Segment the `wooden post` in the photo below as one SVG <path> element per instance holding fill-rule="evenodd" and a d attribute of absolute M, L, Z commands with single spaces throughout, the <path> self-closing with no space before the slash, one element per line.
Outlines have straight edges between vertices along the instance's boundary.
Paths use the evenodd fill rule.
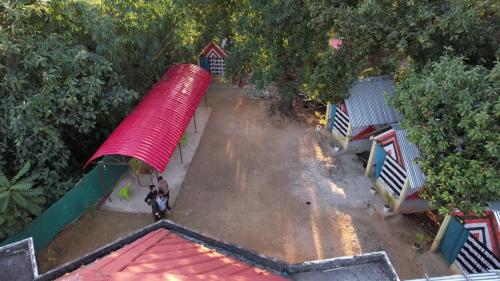
<path fill-rule="evenodd" d="M 430 251 L 432 252 L 436 252 L 438 249 L 441 243 L 445 233 L 451 220 L 452 216 L 448 214 L 444 219 L 438 232 L 431 246 Z"/>
<path fill-rule="evenodd" d="M 181 144 L 179 142 L 178 145 L 179 151 L 180 153 L 181 163 L 183 163 L 183 159 L 182 152 Z"/>
<path fill-rule="evenodd" d="M 352 131 L 352 124 L 353 123 L 349 122 L 345 139 L 345 144 L 344 149 L 347 150 L 351 137 Z"/>
<path fill-rule="evenodd" d="M 377 143 L 374 139 L 372 145 L 370 152 L 370 153 L 367 164 L 365 171 L 365 176 L 369 177 L 372 165 L 374 159 L 375 153 L 377 147 Z"/>
<path fill-rule="evenodd" d="M 404 184 L 400 193 L 399 199 L 396 204 L 397 204 L 397 207 L 395 207 L 395 212 L 398 208 L 399 210 L 400 205 L 405 201 L 406 197 L 406 195 L 408 191 L 410 185 L 409 184 L 409 180 L 408 175 L 405 180 Z"/>
<path fill-rule="evenodd" d="M 195 133 L 197 133 L 197 129 L 196 118 L 196 109 L 193 116 L 194 125 Z"/>
<path fill-rule="evenodd" d="M 329 118 L 330 118 L 331 108 L 331 104 L 329 101 L 327 104 L 327 108 L 325 116 L 325 129 L 329 127 L 330 123 L 331 122 Z"/>

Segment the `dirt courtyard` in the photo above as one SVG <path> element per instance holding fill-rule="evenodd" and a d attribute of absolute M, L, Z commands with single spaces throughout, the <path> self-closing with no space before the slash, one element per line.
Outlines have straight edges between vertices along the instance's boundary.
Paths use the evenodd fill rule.
<path fill-rule="evenodd" d="M 425 262 L 428 258 L 415 253 L 410 246 L 420 226 L 403 217 L 398 217 L 384 220 L 370 205 L 373 197 L 367 188 L 361 188 L 367 179 L 363 177 L 363 166 L 353 155 L 345 155 L 339 159 L 334 159 L 321 149 L 315 136 L 314 127 L 298 122 L 283 122 L 269 117 L 266 102 L 249 99 L 240 90 L 227 86 L 220 86 L 209 91 L 209 103 L 214 109 L 175 206 L 171 220 L 216 237 L 289 262 L 321 259 L 383 250 L 387 251 L 398 273 L 403 278 L 423 277 L 424 271 L 433 274 L 444 274 L 441 268 L 429 268 Z M 331 181 L 325 167 L 333 161 L 344 168 L 343 180 Z"/>
<path fill-rule="evenodd" d="M 410 248 L 416 234 L 421 231 L 419 225 L 403 216 L 399 216 L 384 220 L 373 208 L 373 198 L 366 186 L 368 180 L 364 177 L 362 164 L 353 155 L 345 154 L 335 159 L 321 149 L 316 137 L 314 127 L 298 121 L 282 121 L 269 117 L 267 102 L 247 98 L 241 90 L 228 86 L 215 86 L 208 92 L 208 103 L 213 110 L 202 139 L 169 219 L 176 222 L 209 235 L 291 263 L 385 250 L 401 279 L 422 278 L 425 272 L 433 277 L 448 274 L 448 270 L 438 256 L 428 252 L 418 253 Z M 98 211 L 94 216 L 87 215 L 58 235 L 48 248 L 40 253 L 39 260 L 43 271 L 78 257 L 153 222 L 152 216 L 103 211 Z M 334 163 L 344 168 L 343 179 L 332 180 L 326 167 Z"/>

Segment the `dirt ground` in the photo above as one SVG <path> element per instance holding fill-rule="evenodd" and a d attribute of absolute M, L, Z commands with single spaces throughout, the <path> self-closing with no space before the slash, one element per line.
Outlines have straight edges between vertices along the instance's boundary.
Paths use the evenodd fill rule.
<path fill-rule="evenodd" d="M 314 134 L 314 127 L 298 122 L 283 122 L 277 119 L 269 119 L 266 102 L 247 99 L 241 91 L 228 86 L 214 89 L 209 93 L 209 103 L 214 109 L 179 196 L 171 220 L 216 237 L 289 262 L 321 259 L 383 250 L 387 251 L 398 273 L 403 279 L 421 277 L 426 272 L 436 275 L 448 273 L 446 268 L 436 266 L 434 262 L 429 264 L 427 254 L 416 254 L 410 247 L 416 232 L 420 231 L 419 225 L 401 216 L 385 220 L 370 206 L 373 195 L 366 189 L 360 187 L 366 178 L 362 177 L 364 169 L 354 155 L 347 155 L 334 159 L 326 152 L 321 149 Z M 344 179 L 335 181 L 330 179 L 324 166 L 336 163 L 344 168 Z"/>
<path fill-rule="evenodd" d="M 47 248 L 37 253 L 37 260 L 39 264 L 39 271 L 43 273 L 50 269 L 76 259 L 85 254 L 127 235 L 134 231 L 154 222 L 153 215 L 124 213 L 112 211 L 98 210 L 94 213 L 90 213 L 86 214 L 76 222 L 58 234 L 55 239 L 51 242 Z"/>
<path fill-rule="evenodd" d="M 401 279 L 421 278 L 426 271 L 433 277 L 450 273 L 437 255 L 426 252 L 417 254 L 410 246 L 417 232 L 422 231 L 419 225 L 403 216 L 399 216 L 384 220 L 373 208 L 373 195 L 365 188 L 360 188 L 368 181 L 363 176 L 362 164 L 352 155 L 345 154 L 334 159 L 320 147 L 315 136 L 314 127 L 303 122 L 282 120 L 268 117 L 267 102 L 250 99 L 243 95 L 241 90 L 226 86 L 218 86 L 209 91 L 208 102 L 213 111 L 181 191 L 169 219 L 212 236 L 291 263 L 385 250 Z M 153 222 L 151 216 L 105 211 L 98 211 L 95 217 L 87 215 L 59 235 L 38 257 L 42 271 L 71 260 L 106 244 L 135 230 Z M 339 180 L 332 180 L 326 167 L 333 164 L 343 167 L 345 176 Z"/>

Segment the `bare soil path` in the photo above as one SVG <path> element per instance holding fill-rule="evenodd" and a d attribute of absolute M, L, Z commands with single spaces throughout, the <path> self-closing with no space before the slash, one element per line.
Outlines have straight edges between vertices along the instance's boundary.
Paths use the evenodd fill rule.
<path fill-rule="evenodd" d="M 267 110 L 267 102 L 252 100 L 244 96 L 241 90 L 226 86 L 219 86 L 209 91 L 209 104 L 214 109 L 175 206 L 171 220 L 216 237 L 289 262 L 297 262 L 386 250 L 398 273 L 403 279 L 421 277 L 427 272 L 434 276 L 448 273 L 445 266 L 428 260 L 439 260 L 430 254 L 416 254 L 410 246 L 420 226 L 402 216 L 384 220 L 370 206 L 373 195 L 360 186 L 366 185 L 362 165 L 353 155 L 346 155 L 334 160 L 321 149 L 314 135 L 314 128 L 298 122 L 285 123 L 269 117 Z M 344 167 L 344 179 L 332 182 L 325 167 L 333 161 Z"/>

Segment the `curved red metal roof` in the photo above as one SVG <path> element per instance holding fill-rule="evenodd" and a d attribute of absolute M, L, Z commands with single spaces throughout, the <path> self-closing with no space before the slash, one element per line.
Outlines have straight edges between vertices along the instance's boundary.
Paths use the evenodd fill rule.
<path fill-rule="evenodd" d="M 97 158 L 107 155 L 121 155 L 133 157 L 139 159 L 153 167 L 158 171 L 163 172 L 185 130 L 194 114 L 203 96 L 211 83 L 211 77 L 209 73 L 196 65 L 187 64 L 173 66 L 167 70 L 160 80 L 150 91 L 136 107 L 132 113 L 126 117 L 86 163 L 84 167 Z"/>

